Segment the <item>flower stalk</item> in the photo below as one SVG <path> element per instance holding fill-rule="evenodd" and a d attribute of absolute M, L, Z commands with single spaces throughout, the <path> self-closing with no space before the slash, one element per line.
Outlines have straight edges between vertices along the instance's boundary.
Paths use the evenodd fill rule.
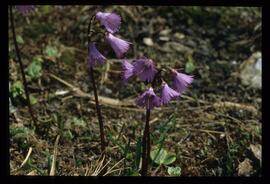
<path fill-rule="evenodd" d="M 93 88 L 95 100 L 96 114 L 97 112 L 98 120 L 99 124 L 100 134 L 101 150 L 102 154 L 105 154 L 106 144 L 104 132 L 104 126 L 99 103 L 97 91 L 96 82 L 95 82 L 93 66 L 91 65 L 89 65 L 89 76 L 93 86 L 92 86 Z M 95 17 L 95 15 L 93 15 L 90 20 L 90 21 L 88 25 L 88 33 L 87 31 L 88 39 L 88 43 L 87 47 L 89 47 L 91 40 L 91 32 L 92 22 L 94 21 Z"/>
<path fill-rule="evenodd" d="M 142 146 L 143 150 L 142 151 L 142 161 L 141 176 L 147 176 L 148 166 L 149 159 L 150 155 L 150 149 L 151 151 L 150 144 L 150 128 L 149 124 L 150 116 L 150 109 L 147 109 L 146 112 L 146 119 L 144 132 L 143 137 Z"/>
<path fill-rule="evenodd" d="M 24 88 L 25 92 L 27 105 L 28 107 L 29 113 L 34 124 L 36 124 L 37 121 L 35 116 L 34 115 L 31 104 L 30 99 L 29 93 L 27 85 L 26 77 L 23 66 L 21 58 L 21 56 L 17 41 L 16 36 L 15 28 L 14 23 L 14 19 L 12 10 L 12 6 L 9 7 L 10 15 L 10 19 L 12 34 L 13 40 L 15 47 L 15 51 L 17 56 L 17 60 L 19 64 L 22 77 L 23 81 Z"/>

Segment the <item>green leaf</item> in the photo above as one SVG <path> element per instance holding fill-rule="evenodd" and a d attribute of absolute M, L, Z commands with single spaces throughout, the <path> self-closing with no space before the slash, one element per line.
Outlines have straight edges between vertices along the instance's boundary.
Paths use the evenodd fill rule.
<path fill-rule="evenodd" d="M 169 165 L 176 161 L 176 155 L 173 153 L 168 153 L 164 159 L 163 162 L 164 165 Z"/>
<path fill-rule="evenodd" d="M 22 134 L 20 133 L 25 134 L 26 134 L 30 132 L 30 129 L 26 127 L 15 127 L 11 126 L 10 129 L 10 134 L 11 136 L 15 136 L 17 134 Z"/>
<path fill-rule="evenodd" d="M 30 93 L 29 99 L 30 97 L 30 103 L 33 105 L 37 103 L 38 102 L 36 98 L 32 95 Z"/>
<path fill-rule="evenodd" d="M 180 176 L 181 174 L 181 168 L 179 167 L 168 167 L 168 170 L 167 171 L 170 176 Z"/>
<path fill-rule="evenodd" d="M 36 55 L 35 57 L 34 55 L 33 62 L 38 62 L 42 63 L 43 61 L 43 59 L 41 55 Z"/>
<path fill-rule="evenodd" d="M 163 162 L 167 154 L 167 151 L 163 149 L 157 149 L 152 151 L 151 150 L 150 156 L 153 161 L 157 164 L 159 165 L 163 164 Z"/>
<path fill-rule="evenodd" d="M 16 98 L 18 96 L 23 96 L 25 92 L 24 91 L 24 87 L 21 81 L 18 81 L 14 82 L 11 88 L 11 92 L 13 97 Z"/>
<path fill-rule="evenodd" d="M 75 117 L 73 117 L 73 120 L 75 127 L 80 127 L 85 128 L 86 126 L 86 121 L 85 123 L 84 119 Z"/>
<path fill-rule="evenodd" d="M 19 35 L 16 36 L 16 42 L 17 40 L 18 44 L 24 44 L 24 42 L 23 38 Z"/>
<path fill-rule="evenodd" d="M 45 49 L 45 55 L 50 59 L 54 61 L 55 59 L 61 56 L 61 54 L 60 54 L 58 49 L 56 47 L 48 45 Z"/>
<path fill-rule="evenodd" d="M 35 79 L 39 78 L 42 74 L 42 65 L 40 61 L 41 60 L 36 59 L 26 68 L 26 72 L 27 76 L 31 79 Z"/>
<path fill-rule="evenodd" d="M 135 168 L 138 169 L 139 167 L 141 155 L 141 150 L 142 152 L 141 147 L 142 149 L 142 143 L 140 137 L 137 141 L 136 146 L 136 151 L 135 160 L 134 165 L 135 163 Z"/>
<path fill-rule="evenodd" d="M 192 55 L 190 54 L 189 53 L 187 57 L 188 61 L 185 65 L 185 71 L 186 73 L 190 73 L 194 71 L 196 67 L 195 67 Z"/>
<path fill-rule="evenodd" d="M 130 175 L 131 176 L 140 176 L 140 175 L 139 171 L 135 171 L 137 170 L 133 171 L 132 172 Z"/>
<path fill-rule="evenodd" d="M 193 62 L 189 61 L 185 64 L 185 71 L 186 73 L 190 73 L 194 71 L 195 70 L 195 66 L 194 66 Z"/>
<path fill-rule="evenodd" d="M 157 164 L 160 165 L 164 164 L 162 165 L 168 165 L 174 163 L 176 159 L 176 155 L 173 153 L 168 152 L 162 148 L 159 150 L 160 149 L 156 149 L 152 151 L 151 151 L 150 155 L 151 159 Z"/>
<path fill-rule="evenodd" d="M 68 129 L 67 134 L 70 140 L 72 140 L 74 137 L 71 131 L 69 130 Z"/>
<path fill-rule="evenodd" d="M 41 7 L 41 11 L 45 12 L 43 13 L 45 14 L 50 13 L 52 10 L 52 6 L 46 5 L 42 6 Z"/>
<path fill-rule="evenodd" d="M 112 134 L 111 133 L 107 134 L 109 135 L 109 140 L 113 142 L 112 143 L 117 145 L 120 149 L 122 154 L 125 154 L 126 148 L 123 144 L 118 142 L 118 141 L 114 139 Z"/>

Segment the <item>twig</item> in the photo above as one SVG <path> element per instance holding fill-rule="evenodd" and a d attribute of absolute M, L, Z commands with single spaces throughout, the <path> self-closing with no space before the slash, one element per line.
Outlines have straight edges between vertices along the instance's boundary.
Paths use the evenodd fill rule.
<path fill-rule="evenodd" d="M 191 128 L 187 129 L 191 131 L 196 131 L 208 133 L 222 134 L 224 134 L 224 132 L 211 130 L 199 129 L 189 129 Z"/>
<path fill-rule="evenodd" d="M 156 176 L 157 171 L 161 168 L 162 165 L 160 165 L 152 172 L 151 176 Z"/>
<path fill-rule="evenodd" d="M 24 166 L 27 162 L 32 152 L 32 147 L 30 147 L 26 157 L 22 163 L 19 168 L 12 170 L 11 173 L 12 173 L 16 172 Z"/>
<path fill-rule="evenodd" d="M 53 157 L 52 164 L 50 172 L 50 174 L 48 175 L 53 176 L 55 175 L 55 173 L 56 160 L 58 152 L 57 147 L 58 149 L 58 144 L 60 137 L 60 135 L 58 135 L 55 142 L 54 146 Z"/>
<path fill-rule="evenodd" d="M 120 168 L 113 170 L 112 170 L 109 172 L 105 174 L 107 175 L 114 172 L 124 170 L 129 168 L 131 167 L 128 167 L 124 168 Z M 103 176 L 105 176 L 104 174 Z"/>
<path fill-rule="evenodd" d="M 103 176 L 104 176 L 110 173 L 112 170 L 114 168 L 122 162 L 125 158 L 122 159 L 109 169 L 108 170 Z"/>
<path fill-rule="evenodd" d="M 49 77 L 50 77 L 56 80 L 69 87 L 74 92 L 76 97 L 90 98 L 93 102 L 94 100 L 94 96 L 84 92 L 78 88 L 64 80 L 60 78 L 53 74 L 48 73 Z M 102 96 L 99 96 L 99 101 L 101 104 L 115 106 L 135 106 L 133 100 L 129 100 L 125 102 L 121 101 L 117 99 L 114 99 Z"/>
<path fill-rule="evenodd" d="M 212 105 L 217 108 L 221 107 L 236 108 L 245 110 L 251 112 L 255 114 L 259 113 L 258 112 L 254 106 L 242 104 L 237 103 L 233 102 L 217 102 Z"/>
<path fill-rule="evenodd" d="M 109 160 L 102 168 L 101 168 L 99 173 L 101 173 L 101 170 L 102 172 L 105 167 L 106 169 L 106 166 L 110 163 L 111 159 L 110 157 Z"/>
<path fill-rule="evenodd" d="M 116 108 L 119 108 L 125 110 L 135 111 L 139 112 L 143 112 L 146 110 L 133 107 L 137 107 L 136 106 L 134 102 L 134 99 L 125 99 L 121 100 L 117 99 L 113 99 L 108 97 L 102 96 L 98 96 L 100 104 Z M 76 87 L 68 82 L 60 78 L 53 74 L 49 73 L 47 73 L 48 76 L 52 78 L 69 87 L 75 93 L 74 96 L 84 98 L 89 98 L 94 104 L 94 96 L 87 93 Z M 161 107 L 153 109 L 153 111 L 167 110 L 171 109 L 173 108 L 165 107 L 159 108 Z"/>
<path fill-rule="evenodd" d="M 103 153 L 99 159 L 102 157 L 102 159 L 99 163 L 95 170 L 91 176 L 97 176 L 107 165 L 110 161 L 110 159 L 102 168 L 103 163 L 105 159 L 105 155 Z"/>
<path fill-rule="evenodd" d="M 253 106 L 249 105 L 247 105 L 231 102 L 217 102 L 210 104 L 212 103 L 203 100 L 195 99 L 191 97 L 184 95 L 181 96 L 181 97 L 188 100 L 195 101 L 206 105 L 187 109 L 189 110 L 200 109 L 214 107 L 218 108 L 222 107 L 237 108 L 243 109 L 254 113 L 257 114 L 257 110 Z M 136 107 L 135 102 L 134 104 L 134 99 L 123 100 L 108 98 L 110 97 L 99 96 L 99 100 L 100 104 L 114 107 L 119 108 L 126 110 L 130 110 L 135 111 L 142 112 L 144 111 L 143 109 L 133 108 L 130 107 Z M 60 78 L 53 74 L 49 73 L 48 72 L 49 77 L 50 77 L 56 80 L 69 87 L 74 92 L 76 97 L 89 98 L 94 102 L 94 96 L 84 92 L 77 87 Z M 168 110 L 173 108 L 164 108 L 163 106 L 162 110 Z M 162 108 L 157 108 L 153 110 L 156 111 L 154 110 L 159 110 Z"/>

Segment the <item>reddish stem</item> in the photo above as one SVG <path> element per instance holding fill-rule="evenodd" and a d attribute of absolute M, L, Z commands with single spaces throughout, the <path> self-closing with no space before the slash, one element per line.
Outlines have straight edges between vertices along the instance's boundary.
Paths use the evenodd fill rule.
<path fill-rule="evenodd" d="M 101 149 L 102 154 L 105 154 L 105 149 L 106 145 L 104 131 L 104 127 L 101 112 L 98 97 L 97 91 L 96 84 L 94 77 L 94 71 L 92 66 L 90 66 L 89 74 L 90 78 L 91 82 L 92 80 L 94 94 L 95 100 L 96 110 L 98 118 L 99 124 L 100 133 Z M 95 18 L 95 15 L 93 15 L 90 20 L 89 24 L 88 25 L 88 32 L 87 37 L 88 35 L 88 48 L 91 41 L 91 35 L 90 33 L 92 29 L 91 30 L 92 23 Z"/>
<path fill-rule="evenodd" d="M 144 132 L 143 136 L 142 147 L 143 147 L 142 154 L 142 164 L 141 175 L 143 176 L 147 176 L 148 166 L 149 159 L 150 155 L 150 136 L 149 127 L 150 113 L 150 109 L 147 109 L 146 112 L 146 119 Z"/>
<path fill-rule="evenodd" d="M 34 123 L 35 125 L 36 123 L 36 119 L 34 115 L 30 101 L 29 93 L 27 85 L 27 83 L 23 66 L 21 59 L 20 51 L 18 45 L 16 38 L 16 34 L 15 30 L 13 14 L 12 10 L 12 6 L 10 6 L 10 19 L 12 32 L 14 44 L 15 46 L 15 51 L 17 56 L 17 60 L 19 64 L 22 77 L 23 81 L 24 88 L 26 97 L 27 104 L 30 115 Z"/>

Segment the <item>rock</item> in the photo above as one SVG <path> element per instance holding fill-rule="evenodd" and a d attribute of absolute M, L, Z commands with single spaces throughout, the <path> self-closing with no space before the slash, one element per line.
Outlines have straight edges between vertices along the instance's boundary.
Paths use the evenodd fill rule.
<path fill-rule="evenodd" d="M 170 38 L 165 36 L 161 36 L 160 38 L 159 36 L 159 40 L 164 41 L 169 41 L 170 39 Z"/>
<path fill-rule="evenodd" d="M 174 37 L 175 38 L 179 40 L 181 40 L 185 38 L 185 35 L 182 33 L 177 32 L 173 35 Z"/>
<path fill-rule="evenodd" d="M 256 52 L 241 64 L 239 72 L 239 76 L 241 80 L 241 82 L 245 85 L 250 86 L 257 89 L 261 89 L 261 83 L 262 67 L 261 65 L 262 61 L 261 56 L 261 52 Z"/>
<path fill-rule="evenodd" d="M 112 94 L 112 90 L 106 87 L 102 86 L 100 86 L 99 89 L 103 94 L 107 95 L 111 95 Z"/>
<path fill-rule="evenodd" d="M 174 50 L 181 53 L 186 54 L 191 54 L 195 51 L 189 47 L 186 46 L 180 43 L 174 42 L 168 42 L 164 44 L 162 48 L 163 50 L 164 51 L 169 52 L 173 52 Z"/>
<path fill-rule="evenodd" d="M 245 160 L 239 164 L 238 169 L 238 176 L 250 176 L 251 172 L 252 172 L 253 168 L 251 164 L 251 161 L 247 158 L 245 158 Z"/>
<path fill-rule="evenodd" d="M 151 38 L 146 37 L 144 38 L 143 39 L 143 43 L 148 46 L 153 46 L 154 44 Z"/>
<path fill-rule="evenodd" d="M 171 31 L 171 29 L 166 29 L 164 30 L 163 30 L 158 34 L 162 36 L 167 36 Z"/>

